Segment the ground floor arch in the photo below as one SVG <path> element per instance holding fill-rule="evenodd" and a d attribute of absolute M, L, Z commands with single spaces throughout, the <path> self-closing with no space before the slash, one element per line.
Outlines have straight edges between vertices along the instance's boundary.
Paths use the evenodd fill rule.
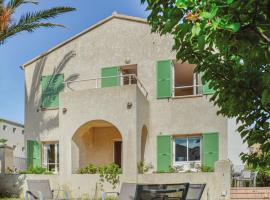
<path fill-rule="evenodd" d="M 148 137 L 148 131 L 146 126 L 145 124 L 142 128 L 141 135 L 141 160 L 144 161 L 145 159 L 145 153 L 146 145 Z"/>
<path fill-rule="evenodd" d="M 115 163 L 121 167 L 122 167 L 123 163 L 123 153 L 122 151 L 123 147 L 122 140 L 122 136 L 119 130 L 111 123 L 107 121 L 103 120 L 92 120 L 82 125 L 77 129 L 72 138 L 72 172 L 75 173 L 81 168 L 86 166 L 89 164 L 93 164 L 98 166 L 105 165 L 112 163 Z"/>

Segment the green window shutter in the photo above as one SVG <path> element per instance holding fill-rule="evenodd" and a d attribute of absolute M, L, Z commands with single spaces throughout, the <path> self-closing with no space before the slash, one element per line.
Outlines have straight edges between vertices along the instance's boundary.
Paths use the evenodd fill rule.
<path fill-rule="evenodd" d="M 170 60 L 162 60 L 164 61 L 159 61 L 158 60 L 156 69 L 157 71 L 157 98 L 166 98 L 171 97 L 172 89 L 172 71 L 171 73 L 172 67 L 172 61 Z"/>
<path fill-rule="evenodd" d="M 101 87 L 107 87 L 116 86 L 120 85 L 120 77 L 112 77 L 110 76 L 119 76 L 119 67 L 113 66 L 115 67 L 110 67 L 102 68 L 101 73 L 101 75 L 103 79 L 101 81 Z M 107 77 L 111 77 L 111 78 L 106 78 Z M 103 78 L 104 76 L 105 78 Z"/>
<path fill-rule="evenodd" d="M 157 171 L 162 172 L 168 172 L 172 164 L 172 136 L 168 135 L 159 135 L 161 136 L 157 136 Z"/>
<path fill-rule="evenodd" d="M 37 141 L 27 140 L 27 164 L 28 168 L 31 167 L 40 167 L 41 165 L 41 146 L 39 142 Z"/>
<path fill-rule="evenodd" d="M 217 133 L 204 133 L 203 136 L 203 165 L 209 167 L 213 168 L 214 170 L 214 166 L 215 162 L 219 160 L 219 134 Z"/>
<path fill-rule="evenodd" d="M 43 76 L 41 81 L 42 91 L 42 100 L 41 107 L 44 108 L 58 108 L 59 106 L 59 94 L 64 88 L 64 75 L 62 74 L 56 74 L 58 75 L 47 76 Z"/>
<path fill-rule="evenodd" d="M 216 93 L 215 92 L 215 90 L 214 89 L 209 87 L 209 83 L 211 82 L 207 82 L 203 84 L 203 94 L 207 94 L 205 95 L 210 94 Z"/>

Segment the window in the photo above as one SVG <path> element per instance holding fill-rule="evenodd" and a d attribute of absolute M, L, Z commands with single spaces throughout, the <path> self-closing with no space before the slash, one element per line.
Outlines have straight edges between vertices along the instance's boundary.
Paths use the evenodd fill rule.
<path fill-rule="evenodd" d="M 174 143 L 174 161 L 175 163 L 186 162 L 190 162 L 201 161 L 201 137 L 197 136 L 198 137 L 192 137 L 184 138 L 178 137 L 180 138 L 175 138 Z"/>
<path fill-rule="evenodd" d="M 13 145 L 13 150 L 15 150 L 17 146 L 15 145 Z"/>
<path fill-rule="evenodd" d="M 176 96 L 186 96 L 202 94 L 202 88 L 201 79 L 198 74 L 194 73 L 195 65 L 193 65 L 186 63 L 177 62 L 173 62 L 173 88 L 173 95 Z"/>
<path fill-rule="evenodd" d="M 22 147 L 21 149 L 23 153 L 25 149 L 25 148 L 26 147 Z"/>
<path fill-rule="evenodd" d="M 22 130 L 22 134 L 24 135 L 24 130 Z"/>
<path fill-rule="evenodd" d="M 43 143 L 43 162 L 42 160 L 43 165 L 48 171 L 52 171 L 53 172 L 58 173 L 59 169 L 59 146 L 58 142 L 47 142 Z"/>
<path fill-rule="evenodd" d="M 17 132 L 16 131 L 16 128 L 13 128 L 13 133 Z"/>
<path fill-rule="evenodd" d="M 50 109 L 58 108 L 59 104 L 59 94 L 64 88 L 64 75 L 62 74 L 55 74 L 57 75 L 47 76 L 43 76 L 41 81 L 42 93 L 42 98 L 41 107 L 44 108 L 52 108 Z"/>
<path fill-rule="evenodd" d="M 137 84 L 137 81 L 135 77 L 136 75 L 137 77 L 137 65 L 127 65 L 125 66 L 121 66 L 120 68 L 121 82 L 120 80 L 121 84 L 122 85 Z M 132 76 L 133 74 L 134 76 Z"/>
<path fill-rule="evenodd" d="M 7 125 L 3 125 L 3 130 L 6 131 L 7 129 Z"/>

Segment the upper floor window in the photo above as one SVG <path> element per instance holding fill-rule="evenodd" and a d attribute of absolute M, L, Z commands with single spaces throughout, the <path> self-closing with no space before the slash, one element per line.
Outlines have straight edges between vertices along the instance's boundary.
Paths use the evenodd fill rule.
<path fill-rule="evenodd" d="M 22 147 L 21 149 L 23 153 L 25 149 L 25 148 L 26 147 Z"/>
<path fill-rule="evenodd" d="M 64 75 L 62 74 L 55 74 L 57 75 L 46 76 L 42 76 L 41 83 L 42 90 L 41 99 L 41 107 L 44 108 L 58 108 L 59 104 L 59 94 L 64 88 Z"/>
<path fill-rule="evenodd" d="M 120 66 L 108 67 L 102 68 L 101 73 L 101 87 L 107 87 L 123 85 L 137 84 L 137 77 L 136 79 L 137 73 L 137 65 L 133 64 L 135 65 L 128 65 Z"/>
<path fill-rule="evenodd" d="M 16 132 L 16 128 L 15 128 L 12 129 L 14 134 Z"/>
<path fill-rule="evenodd" d="M 22 134 L 24 134 L 24 130 L 22 130 Z"/>
<path fill-rule="evenodd" d="M 3 130 L 6 131 L 7 129 L 7 125 L 3 125 Z"/>
<path fill-rule="evenodd" d="M 173 70 L 172 68 L 173 74 L 173 96 L 182 96 L 197 95 L 202 94 L 202 88 L 201 79 L 199 75 L 195 73 L 194 74 L 195 65 L 191 65 L 187 63 L 173 62 Z"/>
<path fill-rule="evenodd" d="M 184 96 L 193 96 L 205 94 L 211 94 L 214 92 L 213 89 L 209 88 L 209 83 L 202 83 L 200 74 L 195 73 L 195 66 L 190 64 L 169 60 L 163 60 L 157 62 L 157 98 L 166 98 Z"/>

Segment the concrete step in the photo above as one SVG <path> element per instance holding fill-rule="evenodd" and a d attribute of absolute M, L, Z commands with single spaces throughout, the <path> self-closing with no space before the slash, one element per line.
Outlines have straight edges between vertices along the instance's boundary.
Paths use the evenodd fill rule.
<path fill-rule="evenodd" d="M 231 188 L 230 195 L 231 200 L 267 200 L 265 199 L 270 200 L 270 187 L 239 187 L 235 188 Z"/>

